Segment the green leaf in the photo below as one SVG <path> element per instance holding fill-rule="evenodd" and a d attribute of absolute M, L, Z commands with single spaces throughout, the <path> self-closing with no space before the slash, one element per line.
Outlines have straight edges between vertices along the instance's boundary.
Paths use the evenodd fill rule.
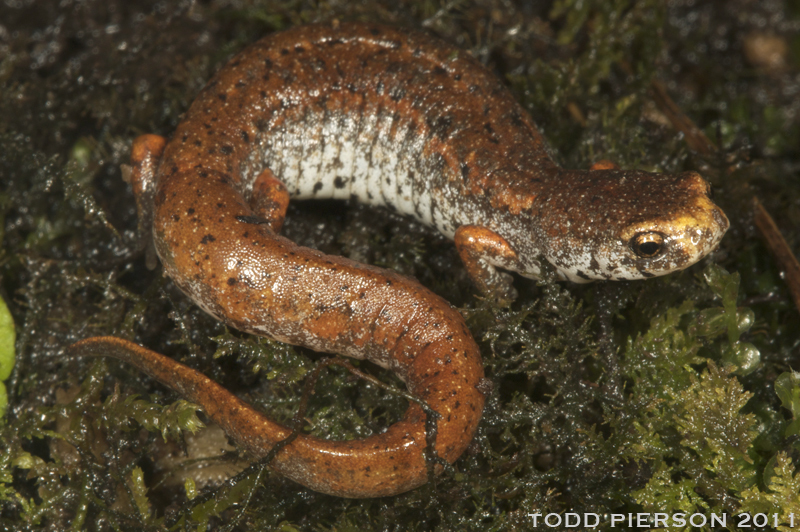
<path fill-rule="evenodd" d="M 141 468 L 137 467 L 131 471 L 131 489 L 134 501 L 141 516 L 146 519 L 150 516 L 150 502 L 147 496 L 147 488 L 144 479 L 144 474 Z"/>
<path fill-rule="evenodd" d="M 15 331 L 13 319 L 4 300 L 0 297 L 0 381 L 6 380 L 9 376 L 14 365 L 15 357 Z"/>
<path fill-rule="evenodd" d="M 10 375 L 15 362 L 15 329 L 13 319 L 4 300 L 0 297 L 0 381 L 7 379 Z M 4 417 L 7 406 L 8 397 L 6 388 L 4 384 L 0 382 L 0 418 Z"/>
<path fill-rule="evenodd" d="M 4 417 L 7 406 L 8 399 L 7 392 L 5 385 L 0 381 L 0 421 Z"/>
<path fill-rule="evenodd" d="M 789 410 L 792 414 L 794 421 L 785 429 L 785 436 L 800 435 L 800 395 L 800 373 L 791 371 L 783 373 L 777 377 L 774 383 L 774 389 L 780 400 L 783 407 Z"/>
<path fill-rule="evenodd" d="M 196 484 L 193 478 L 187 477 L 184 482 L 184 487 L 186 494 L 187 500 L 192 500 L 196 498 L 199 494 L 197 490 Z"/>
<path fill-rule="evenodd" d="M 751 343 L 738 341 L 732 344 L 727 344 L 722 347 L 722 361 L 736 367 L 735 373 L 744 376 L 749 374 L 756 370 L 761 362 L 760 351 Z"/>
<path fill-rule="evenodd" d="M 740 281 L 739 273 L 730 274 L 721 267 L 715 264 L 711 264 L 704 270 L 703 275 L 708 285 L 715 294 L 722 299 L 724 313 L 715 319 L 723 319 L 728 332 L 728 339 L 731 344 L 738 340 L 741 333 L 749 329 L 754 320 L 754 313 L 749 309 L 743 309 L 740 314 L 737 308 L 737 299 Z"/>

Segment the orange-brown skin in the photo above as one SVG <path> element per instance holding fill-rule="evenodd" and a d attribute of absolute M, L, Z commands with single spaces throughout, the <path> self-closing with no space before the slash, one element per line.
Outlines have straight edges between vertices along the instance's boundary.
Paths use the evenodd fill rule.
<path fill-rule="evenodd" d="M 170 276 L 205 309 L 235 328 L 318 350 L 368 359 L 399 374 L 411 392 L 441 415 L 436 424 L 436 455 L 453 463 L 470 442 L 482 414 L 484 396 L 479 387 L 484 375 L 479 350 L 458 311 L 414 280 L 395 273 L 305 248 L 277 235 L 288 203 L 287 188 L 266 169 L 255 179 L 249 202 L 225 179 L 204 179 L 203 156 L 194 159 L 189 172 L 164 175 L 164 167 L 176 158 L 168 152 L 162 157 L 166 142 L 162 137 L 146 134 L 135 141 L 127 177 L 134 189 L 142 225 L 152 224 L 159 254 Z M 427 481 L 425 415 L 420 406 L 412 402 L 403 419 L 384 432 L 362 440 L 338 442 L 301 435 L 280 451 L 270 465 L 277 471 L 314 490 L 343 497 L 371 497 L 393 495 L 418 487 Z M 160 354 L 119 338 L 101 337 L 78 341 L 70 350 L 74 354 L 115 357 L 133 365 L 200 406 L 240 446 L 259 459 L 292 433 L 203 375 Z"/>
<path fill-rule="evenodd" d="M 305 248 L 275 234 L 272 227 L 279 227 L 287 205 L 285 188 L 266 170 L 257 178 L 254 190 L 259 192 L 249 206 L 233 188 L 215 183 L 170 182 L 168 200 L 161 211 L 170 221 L 186 210 L 181 198 L 191 197 L 191 225 L 172 224 L 169 270 L 179 287 L 188 282 L 203 289 L 202 298 L 194 297 L 199 304 L 233 327 L 319 350 L 367 359 L 396 372 L 406 383 L 410 391 L 442 416 L 436 423 L 436 450 L 439 457 L 453 463 L 470 442 L 482 414 L 484 395 L 478 388 L 484 376 L 479 351 L 459 312 L 414 280 L 395 273 Z M 427 482 L 425 415 L 418 403 L 411 403 L 403 419 L 381 434 L 357 441 L 330 441 L 302 435 L 280 451 L 270 465 L 277 471 L 313 490 L 344 497 L 372 497 L 394 495 L 417 487 Z M 290 430 L 272 421 L 205 376 L 169 358 L 125 340 L 110 336 L 83 340 L 71 346 L 71 354 L 114 357 L 129 363 L 198 404 L 237 444 L 258 458 L 265 457 L 274 445 L 292 434 Z M 129 176 L 139 199 L 148 197 L 150 173 L 166 142 L 160 137 L 145 134 L 134 142 Z M 252 282 L 242 282 L 253 261 L 269 286 L 259 288 Z M 240 228 L 224 240 L 209 235 L 232 232 L 230 228 Z M 178 251 L 204 249 L 202 262 L 194 253 Z M 201 278 L 186 281 L 184 271 Z M 195 201 L 197 197 L 214 198 L 214 202 Z M 254 246 L 254 254 L 241 246 Z M 238 262 L 231 268 L 231 256 Z"/>
<path fill-rule="evenodd" d="M 192 105 L 168 144 L 161 136 L 145 135 L 135 141 L 127 177 L 134 188 L 142 229 L 153 236 L 147 264 L 154 264 L 156 252 L 172 280 L 202 308 L 234 328 L 321 351 L 366 359 L 397 372 L 412 392 L 438 412 L 435 449 L 439 457 L 453 463 L 470 442 L 481 416 L 485 396 L 479 390 L 483 375 L 479 351 L 458 311 L 411 278 L 296 245 L 278 234 L 290 197 L 351 197 L 403 211 L 453 237 L 466 268 L 482 293 L 504 301 L 515 297 L 507 274 L 497 272 L 497 266 L 536 277 L 542 256 L 565 278 L 576 280 L 650 277 L 689 266 L 714 247 L 727 227 L 725 216 L 707 197 L 708 186 L 697 173 L 666 175 L 621 170 L 603 161 L 588 171 L 562 170 L 550 158 L 531 119 L 500 82 L 470 56 L 424 34 L 371 25 L 335 24 L 305 26 L 267 37 L 243 51 L 214 77 Z M 271 465 L 283 474 L 314 490 L 345 497 L 397 495 L 427 481 L 425 417 L 420 407 L 412 403 L 403 419 L 383 433 L 359 441 L 333 442 L 302 435 L 278 452 Z M 74 346 L 73 353 L 114 356 L 134 365 L 201 406 L 238 445 L 261 458 L 290 433 L 202 375 L 163 356 L 123 340 L 105 337 L 85 340 Z"/>

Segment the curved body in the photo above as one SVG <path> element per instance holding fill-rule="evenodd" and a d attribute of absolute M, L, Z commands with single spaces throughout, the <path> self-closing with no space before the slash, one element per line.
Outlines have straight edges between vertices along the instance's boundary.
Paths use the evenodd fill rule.
<path fill-rule="evenodd" d="M 404 212 L 454 238 L 468 271 L 482 292 L 505 300 L 514 296 L 506 275 L 496 271 L 497 266 L 535 277 L 545 257 L 564 278 L 575 280 L 650 277 L 688 266 L 715 246 L 728 226 L 723 213 L 707 199 L 707 184 L 694 172 L 671 176 L 601 167 L 588 171 L 564 171 L 551 160 L 532 121 L 498 80 L 466 53 L 423 34 L 361 24 L 309 25 L 266 37 L 232 59 L 200 93 L 166 147 L 160 137 L 144 136 L 134 144 L 132 181 L 144 229 L 152 232 L 156 252 L 175 283 L 207 312 L 238 329 L 321 351 L 368 359 L 401 375 L 411 391 L 440 413 L 435 450 L 452 463 L 468 445 L 480 419 L 484 398 L 479 388 L 483 373 L 478 350 L 460 315 L 448 303 L 409 278 L 299 246 L 278 235 L 288 198 L 352 198 Z M 350 497 L 396 494 L 426 482 L 424 415 L 412 404 L 403 420 L 384 433 L 356 442 L 330 442 L 302 436 L 278 453 L 272 465 L 279 471 L 315 490 Z M 159 355 L 118 339 L 90 339 L 78 344 L 81 353 L 115 356 L 134 364 L 202 406 L 240 446 L 261 457 L 289 433 L 207 379 Z"/>

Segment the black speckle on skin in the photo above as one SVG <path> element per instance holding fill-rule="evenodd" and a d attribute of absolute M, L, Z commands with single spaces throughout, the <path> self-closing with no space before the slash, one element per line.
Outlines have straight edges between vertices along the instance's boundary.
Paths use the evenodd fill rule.
<path fill-rule="evenodd" d="M 437 65 L 433 70 L 433 73 L 437 75 L 446 75 L 447 73 L 447 71 L 442 67 Z"/>
<path fill-rule="evenodd" d="M 263 218 L 256 216 L 246 216 L 240 215 L 235 217 L 236 220 L 242 223 L 257 225 L 268 225 L 270 222 Z"/>
<path fill-rule="evenodd" d="M 247 131 L 243 130 L 241 130 L 240 135 L 244 142 L 249 143 L 249 135 Z"/>
<path fill-rule="evenodd" d="M 211 234 L 207 234 L 201 239 L 200 243 L 204 245 L 215 241 L 215 237 Z"/>
<path fill-rule="evenodd" d="M 191 216 L 192 215 L 195 213 L 195 209 L 193 208 L 189 208 L 187 211 L 187 215 Z"/>
<path fill-rule="evenodd" d="M 284 48 L 280 50 L 280 54 L 283 55 L 287 55 L 289 54 L 289 50 L 286 48 Z"/>
<path fill-rule="evenodd" d="M 447 137 L 453 121 L 452 116 L 448 115 L 445 115 L 434 118 L 430 117 L 425 120 L 430 129 L 431 133 L 441 140 L 445 140 Z"/>
<path fill-rule="evenodd" d="M 237 279 L 232 277 L 227 280 L 227 284 L 230 286 L 232 286 L 236 284 L 237 283 Z"/>
<path fill-rule="evenodd" d="M 316 182 L 312 190 L 312 193 L 315 194 L 319 192 L 323 187 L 323 186 L 322 182 Z"/>
<path fill-rule="evenodd" d="M 577 270 L 576 273 L 580 278 L 587 280 L 591 280 L 591 277 L 587 275 L 587 274 L 580 270 Z"/>
<path fill-rule="evenodd" d="M 346 185 L 347 181 L 347 179 L 341 176 L 336 176 L 334 180 L 334 184 L 335 188 L 339 189 L 343 189 Z"/>
<path fill-rule="evenodd" d="M 466 163 L 461 163 L 461 170 L 462 176 L 465 180 L 468 179 L 470 169 L 468 164 Z"/>
<path fill-rule="evenodd" d="M 218 99 L 224 102 L 227 100 L 227 95 L 224 93 L 219 93 L 218 95 Z"/>
<path fill-rule="evenodd" d="M 487 122 L 484 126 L 485 131 L 489 134 L 488 140 L 494 144 L 499 144 L 499 140 L 497 138 L 494 130 L 491 124 Z"/>
<path fill-rule="evenodd" d="M 389 96 L 392 101 L 397 102 L 401 100 L 405 96 L 406 90 L 402 87 L 396 86 L 389 89 Z"/>
<path fill-rule="evenodd" d="M 229 145 L 225 145 L 220 148 L 221 153 L 225 155 L 230 155 L 233 151 L 233 147 Z"/>

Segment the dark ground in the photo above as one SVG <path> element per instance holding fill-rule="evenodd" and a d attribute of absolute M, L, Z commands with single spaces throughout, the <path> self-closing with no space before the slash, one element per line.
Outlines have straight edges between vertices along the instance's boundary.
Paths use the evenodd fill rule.
<path fill-rule="evenodd" d="M 0 435 L 0 530 L 159 530 L 164 529 L 295 530 L 528 530 L 533 512 L 766 514 L 769 523 L 800 519 L 800 480 L 793 477 L 798 461 L 800 386 L 787 372 L 800 367 L 800 319 L 776 265 L 752 224 L 752 197 L 762 200 L 795 252 L 800 243 L 800 4 L 788 0 L 502 1 L 305 2 L 301 1 L 135 2 L 115 0 L 4 0 L 0 5 L 0 290 L 18 327 L 16 366 L 8 382 L 9 408 Z M 220 482 L 241 465 L 238 452 L 197 462 L 194 469 L 174 464 L 159 432 L 180 443 L 194 411 L 170 391 L 119 362 L 65 358 L 64 347 L 87 335 L 112 334 L 129 338 L 192 365 L 281 420 L 290 418 L 302 390 L 302 378 L 320 356 L 228 330 L 203 314 L 134 252 L 136 216 L 132 193 L 119 176 L 134 137 L 146 131 L 169 135 L 204 82 L 236 51 L 266 33 L 302 23 L 335 18 L 365 20 L 426 29 L 466 49 L 504 78 L 534 117 L 565 167 L 585 167 L 604 157 L 625 166 L 661 171 L 696 170 L 708 178 L 733 225 L 716 254 L 686 272 L 645 282 L 568 285 L 515 281 L 522 297 L 509 309 L 496 309 L 476 298 L 451 243 L 410 221 L 356 205 L 308 203 L 291 207 L 284 234 L 304 244 L 410 274 L 462 309 L 481 348 L 494 388 L 473 446 L 438 483 L 389 499 L 345 500 L 313 493 L 269 472 L 251 471 L 228 485 Z M 324 374 L 308 416 L 309 431 L 331 438 L 359 437 L 388 425 L 406 409 L 402 401 L 339 370 Z M 719 148 L 709 155 L 695 152 L 654 103 L 651 81 L 661 80 L 678 106 Z M 195 489 L 206 496 L 186 501 Z"/>

